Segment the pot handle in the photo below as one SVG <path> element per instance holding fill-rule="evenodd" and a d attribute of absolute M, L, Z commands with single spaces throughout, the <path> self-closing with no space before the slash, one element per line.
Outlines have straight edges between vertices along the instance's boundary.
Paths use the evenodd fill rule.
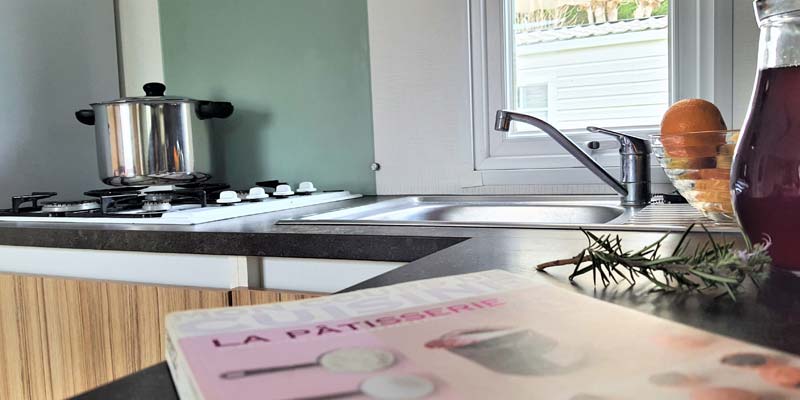
<path fill-rule="evenodd" d="M 196 113 L 199 119 L 202 120 L 213 118 L 220 118 L 220 119 L 229 117 L 234 112 L 234 108 L 231 102 L 227 102 L 199 101 L 196 106 Z"/>
<path fill-rule="evenodd" d="M 78 121 L 86 125 L 95 125 L 95 118 L 94 111 L 89 109 L 79 110 L 79 111 L 75 112 L 75 115 Z"/>

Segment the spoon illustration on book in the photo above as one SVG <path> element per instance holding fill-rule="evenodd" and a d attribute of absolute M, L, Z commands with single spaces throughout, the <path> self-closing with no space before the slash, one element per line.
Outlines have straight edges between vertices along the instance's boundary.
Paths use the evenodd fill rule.
<path fill-rule="evenodd" d="M 430 379 L 414 375 L 379 375 L 368 378 L 361 382 L 358 389 L 351 392 L 343 392 L 309 397 L 295 398 L 290 400 L 333 400 L 365 395 L 373 399 L 382 400 L 410 400 L 423 399 L 433 394 L 436 388 L 434 383 Z"/>
<path fill-rule="evenodd" d="M 223 379 L 237 379 L 251 376 L 316 367 L 321 367 L 331 372 L 340 373 L 367 373 L 380 371 L 388 368 L 396 363 L 396 356 L 389 350 L 360 347 L 351 347 L 332 350 L 322 354 L 314 362 L 282 366 L 237 370 L 225 372 L 219 375 Z"/>

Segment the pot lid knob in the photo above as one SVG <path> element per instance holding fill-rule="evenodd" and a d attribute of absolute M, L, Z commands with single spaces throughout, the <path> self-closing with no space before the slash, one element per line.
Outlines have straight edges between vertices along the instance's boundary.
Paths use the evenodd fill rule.
<path fill-rule="evenodd" d="M 159 97 L 164 96 L 167 87 L 163 84 L 158 82 L 150 82 L 143 85 L 144 92 L 147 97 Z"/>

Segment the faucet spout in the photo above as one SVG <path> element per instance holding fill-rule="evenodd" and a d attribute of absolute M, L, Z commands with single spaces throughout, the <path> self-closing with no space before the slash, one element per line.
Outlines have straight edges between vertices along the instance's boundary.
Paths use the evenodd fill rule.
<path fill-rule="evenodd" d="M 629 192 L 630 183 L 626 181 L 625 185 L 615 178 L 570 139 L 550 124 L 538 118 L 526 114 L 505 110 L 498 110 L 496 115 L 495 126 L 495 130 L 504 132 L 508 132 L 512 121 L 522 122 L 531 125 L 540 129 L 554 140 L 570 154 L 580 162 L 605 183 L 621 196 L 623 205 L 643 205 L 649 203 L 649 182 L 635 182 L 638 185 L 646 184 L 647 190 L 646 199 L 642 199 L 637 188 L 634 194 Z M 641 139 L 625 136 L 627 140 L 641 140 Z M 649 177 L 649 168 L 647 171 Z M 625 170 L 624 164 L 622 169 Z"/>
<path fill-rule="evenodd" d="M 510 129 L 510 125 L 512 118 L 511 116 L 512 112 L 502 110 L 498 110 L 496 115 L 495 126 L 495 130 L 504 132 L 508 132 Z M 534 117 L 521 114 L 517 114 L 524 117 L 529 117 L 535 119 Z M 540 121 L 544 123 L 544 121 L 538 120 Z"/>

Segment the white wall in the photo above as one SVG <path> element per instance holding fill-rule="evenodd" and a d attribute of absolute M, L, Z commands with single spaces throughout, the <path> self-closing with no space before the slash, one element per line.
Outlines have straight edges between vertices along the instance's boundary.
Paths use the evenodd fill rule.
<path fill-rule="evenodd" d="M 121 89 L 124 96 L 143 96 L 142 86 L 149 82 L 164 82 L 163 63 L 158 4 L 158 0 L 116 0 L 118 25 Z"/>
<path fill-rule="evenodd" d="M 471 143 L 468 0 L 368 0 L 375 148 L 375 159 L 383 168 L 376 174 L 378 194 L 445 194 L 612 193 L 604 184 L 578 185 L 507 185 L 483 186 L 479 174 L 468 173 L 473 167 Z M 752 1 L 735 0 L 735 28 L 734 74 L 735 78 L 733 127 L 739 127 L 750 95 L 756 51 L 753 38 L 758 33 L 752 30 Z"/>
<path fill-rule="evenodd" d="M 550 193 L 612 193 L 604 184 L 590 185 L 514 185 L 480 186 L 480 177 L 470 172 L 473 167 L 471 143 L 470 57 L 467 0 L 368 0 L 375 149 L 375 159 L 383 167 L 376 174 L 378 194 L 457 194 Z"/>
<path fill-rule="evenodd" d="M 376 173 L 378 194 L 432 194 L 465 193 L 469 194 L 538 193 L 612 193 L 605 185 L 513 185 L 479 186 L 481 182 L 477 175 L 464 172 L 473 169 L 471 138 L 463 139 L 471 130 L 469 74 L 469 56 L 467 0 L 368 0 L 369 10 L 375 156 L 383 168 Z M 142 83 L 150 81 L 163 81 L 163 68 L 157 0 L 116 0 L 118 9 L 122 82 L 126 95 L 140 95 Z M 757 30 L 750 0 L 735 0 L 734 5 L 734 116 L 730 127 L 740 127 L 748 105 L 755 70 Z"/>
<path fill-rule="evenodd" d="M 76 110 L 89 107 L 92 102 L 113 99 L 119 96 L 116 41 L 113 3 L 106 0 L 0 0 L 0 80 L 3 90 L 0 103 L 0 208 L 9 207 L 11 194 L 22 194 L 32 191 L 58 191 L 62 198 L 81 198 L 84 191 L 102 186 L 97 170 L 94 128 L 79 123 L 73 114 Z"/>

